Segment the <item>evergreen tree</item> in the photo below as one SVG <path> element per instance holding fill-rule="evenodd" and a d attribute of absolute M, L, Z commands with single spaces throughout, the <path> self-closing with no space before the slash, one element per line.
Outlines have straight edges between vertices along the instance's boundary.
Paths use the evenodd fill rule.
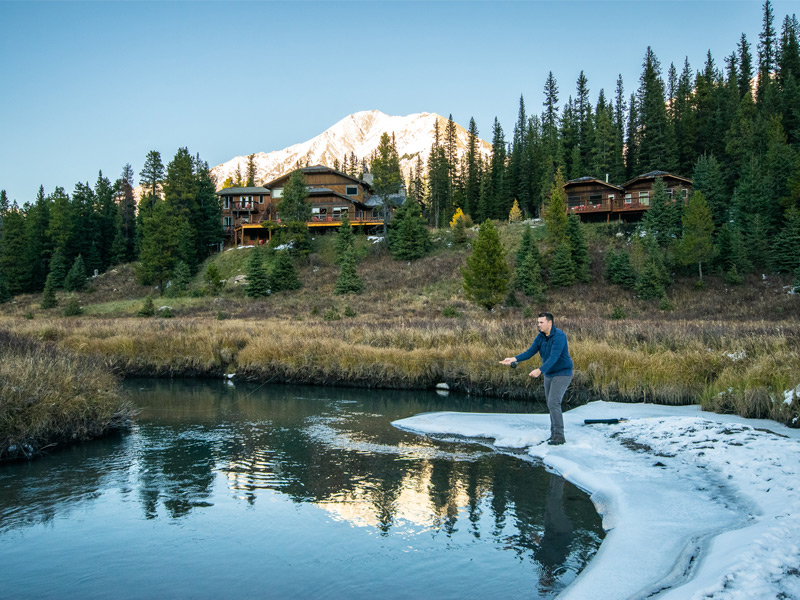
<path fill-rule="evenodd" d="M 771 263 L 772 268 L 778 272 L 789 273 L 793 273 L 800 268 L 800 209 L 791 206 L 786 212 L 783 226 L 772 244 Z"/>
<path fill-rule="evenodd" d="M 349 293 L 359 294 L 363 289 L 364 285 L 362 279 L 358 276 L 356 268 L 356 259 L 353 247 L 349 247 L 344 250 L 339 261 L 340 271 L 335 284 L 334 293 L 338 295 L 351 294 Z"/>
<path fill-rule="evenodd" d="M 88 287 L 86 269 L 82 256 L 78 255 L 73 263 L 73 264 L 64 281 L 64 289 L 67 291 L 83 291 Z"/>
<path fill-rule="evenodd" d="M 10 291 L 4 277 L 0 274 L 0 304 L 8 303 L 14 298 Z"/>
<path fill-rule="evenodd" d="M 136 202 L 134 192 L 134 173 L 130 164 L 125 164 L 122 173 L 115 185 L 115 192 L 118 209 L 117 224 L 117 231 L 118 240 L 112 263 L 127 263 L 135 260 L 136 236 Z"/>
<path fill-rule="evenodd" d="M 762 31 L 759 36 L 758 57 L 758 63 L 757 102 L 762 108 L 766 107 L 772 91 L 772 76 L 776 66 L 777 36 L 774 24 L 774 11 L 770 0 L 765 0 L 763 7 Z"/>
<path fill-rule="evenodd" d="M 661 65 L 652 50 L 649 46 L 645 55 L 638 96 L 639 120 L 641 127 L 638 148 L 638 161 L 639 169 L 643 172 L 662 169 L 670 169 L 675 160 L 673 156 L 669 155 L 670 135 L 666 109 L 664 83 L 661 76 Z"/>
<path fill-rule="evenodd" d="M 115 198 L 115 190 L 110 180 L 104 176 L 100 171 L 95 186 L 95 221 L 97 225 L 97 229 L 93 238 L 93 242 L 97 255 L 97 264 L 89 265 L 89 258 L 87 254 L 87 267 L 92 273 L 95 268 L 100 272 L 104 272 L 112 263 L 112 248 L 118 226 L 118 208 Z"/>
<path fill-rule="evenodd" d="M 701 192 L 695 191 L 690 198 L 682 220 L 683 234 L 677 249 L 678 260 L 684 265 L 698 264 L 699 280 L 703 281 L 703 274 L 702 267 L 703 263 L 708 263 L 714 258 L 716 251 L 713 242 L 714 223 L 711 210 Z"/>
<path fill-rule="evenodd" d="M 159 197 L 161 184 L 164 178 L 165 170 L 159 151 L 150 151 L 146 157 L 144 165 L 140 173 L 140 183 L 145 189 L 147 195 L 154 199 Z"/>
<path fill-rule="evenodd" d="M 508 220 L 513 223 L 521 221 L 523 217 L 522 213 L 520 209 L 518 201 L 514 198 L 513 204 L 508 216 Z"/>
<path fill-rule="evenodd" d="M 61 248 L 56 248 L 50 262 L 50 271 L 47 278 L 51 278 L 55 289 L 60 289 L 63 287 L 68 271 L 69 266 L 65 254 Z"/>
<path fill-rule="evenodd" d="M 542 279 L 541 266 L 541 258 L 536 244 L 533 238 L 530 227 L 526 227 L 516 256 L 516 262 L 514 274 L 514 288 L 520 290 L 527 296 L 539 301 L 543 301 L 546 287 Z"/>
<path fill-rule="evenodd" d="M 606 104 L 604 92 L 601 88 L 594 116 L 595 127 L 594 136 L 594 144 L 591 154 L 591 166 L 590 173 L 596 177 L 602 179 L 607 175 L 611 175 L 614 171 L 616 139 L 613 108 L 611 104 Z"/>
<path fill-rule="evenodd" d="M 729 218 L 729 201 L 725 193 L 725 184 L 720 165 L 713 155 L 702 154 L 697 160 L 693 174 L 693 189 L 703 194 L 711 211 L 715 226 L 720 228 Z"/>
<path fill-rule="evenodd" d="M 216 185 L 206 162 L 200 159 L 199 155 L 194 157 L 194 163 L 196 194 L 196 209 L 190 224 L 195 229 L 195 250 L 198 260 L 204 259 L 224 241 L 224 232 L 222 228 L 222 207 L 220 197 L 216 195 Z"/>
<path fill-rule="evenodd" d="M 383 222 L 383 232 L 386 236 L 390 212 L 389 199 L 390 195 L 399 193 L 403 182 L 400 170 L 399 159 L 395 145 L 387 133 L 383 133 L 370 166 L 373 177 L 373 187 L 376 193 L 381 199 Z"/>
<path fill-rule="evenodd" d="M 256 185 L 255 181 L 256 173 L 255 154 L 248 155 L 247 172 L 246 187 L 255 187 Z"/>
<path fill-rule="evenodd" d="M 191 281 L 192 273 L 188 265 L 182 261 L 178 261 L 173 270 L 171 283 L 167 290 L 172 296 L 178 296 L 187 290 Z"/>
<path fill-rule="evenodd" d="M 719 266 L 724 274 L 735 273 L 734 280 L 740 279 L 739 276 L 751 272 L 753 268 L 753 264 L 749 259 L 744 237 L 739 227 L 732 223 L 726 223 L 720 228 L 717 239 Z M 736 283 L 741 283 L 741 281 L 736 281 Z"/>
<path fill-rule="evenodd" d="M 605 279 L 609 282 L 630 289 L 634 289 L 636 282 L 636 275 L 631 265 L 629 253 L 624 250 L 615 251 L 611 249 L 606 256 L 606 265 L 604 275 Z"/>
<path fill-rule="evenodd" d="M 431 249 L 430 235 L 420 214 L 419 207 L 414 201 L 409 199 L 396 212 L 388 234 L 389 249 L 395 259 L 410 261 L 418 259 L 426 255 Z"/>
<path fill-rule="evenodd" d="M 505 250 L 501 242 L 497 231 L 491 221 L 487 219 L 480 227 L 472 252 L 466 260 L 466 266 L 462 268 L 463 282 L 466 297 L 473 302 L 489 310 L 502 301 L 508 291 L 509 279 L 509 268 L 505 259 Z"/>
<path fill-rule="evenodd" d="M 277 213 L 282 223 L 297 222 L 307 223 L 311 218 L 311 208 L 306 200 L 308 196 L 307 186 L 304 174 L 300 168 L 291 173 L 282 192 L 282 196 L 277 207 Z"/>
<path fill-rule="evenodd" d="M 338 264 L 346 252 L 354 249 L 355 237 L 348 217 L 345 213 L 342 218 L 342 222 L 339 228 L 335 243 L 335 258 L 336 264 Z"/>
<path fill-rule="evenodd" d="M 261 248 L 255 246 L 250 252 L 246 265 L 248 284 L 246 290 L 246 296 L 253 298 L 266 297 L 270 291 L 268 273 L 264 263 L 264 254 Z"/>
<path fill-rule="evenodd" d="M 562 155 L 559 134 L 559 128 L 558 89 L 556 80 L 551 70 L 547 78 L 544 89 L 545 98 L 543 105 L 545 109 L 542 115 L 542 138 L 544 154 L 549 157 L 550 166 L 554 171 L 562 162 Z"/>
<path fill-rule="evenodd" d="M 140 251 L 140 262 L 137 274 L 140 282 L 146 285 L 156 283 L 163 292 L 165 282 L 169 279 L 175 264 L 179 258 L 178 251 L 181 244 L 180 236 L 182 220 L 163 200 L 157 200 L 143 218 L 140 229 L 142 236 Z"/>
<path fill-rule="evenodd" d="M 681 234 L 682 202 L 671 199 L 667 194 L 665 184 L 662 177 L 657 177 L 654 182 L 653 189 L 653 197 L 649 209 L 645 213 L 642 219 L 641 226 L 658 244 L 662 248 L 669 248 Z"/>
<path fill-rule="evenodd" d="M 739 73 L 739 81 L 738 85 L 740 98 L 744 98 L 744 96 L 752 91 L 752 80 L 753 76 L 752 57 L 750 50 L 750 45 L 744 33 L 742 33 L 740 40 L 737 46 L 738 53 Z"/>
<path fill-rule="evenodd" d="M 638 274 L 635 286 L 635 290 L 639 298 L 647 300 L 657 298 L 662 298 L 666 293 L 667 286 L 671 284 L 671 277 L 668 272 L 664 260 L 663 253 L 653 238 L 649 236 L 642 240 L 644 246 L 645 254 L 645 259 L 641 269 Z"/>
<path fill-rule="evenodd" d="M 611 170 L 611 181 L 619 184 L 626 180 L 624 153 L 625 137 L 625 118 L 627 107 L 625 100 L 623 80 L 621 74 L 618 77 L 615 95 L 613 127 L 614 133 L 614 137 L 613 156 Z"/>
<path fill-rule="evenodd" d="M 221 275 L 217 266 L 216 263 L 212 262 L 207 266 L 205 273 L 203 275 L 203 279 L 210 294 L 214 294 L 218 292 L 225 283 L 221 279 Z"/>
<path fill-rule="evenodd" d="M 564 181 L 561 169 L 559 169 L 556 174 L 555 180 L 551 188 L 549 200 L 544 210 L 544 219 L 546 226 L 546 238 L 550 247 L 554 249 L 558 247 L 567 240 L 568 232 L 567 198 L 564 189 Z"/>
<path fill-rule="evenodd" d="M 293 263 L 290 252 L 286 251 L 277 251 L 269 275 L 269 287 L 272 292 L 277 292 L 287 290 L 293 290 L 298 289 L 302 286 Z"/>
<path fill-rule="evenodd" d="M 468 143 L 466 157 L 465 194 L 464 213 L 471 215 L 476 215 L 480 194 L 480 156 L 478 152 L 478 137 L 479 133 L 473 117 L 471 117 L 468 132 Z"/>
<path fill-rule="evenodd" d="M 566 239 L 557 248 L 552 257 L 549 273 L 549 278 L 550 284 L 554 287 L 567 287 L 573 285 L 577 280 L 577 276 L 574 262 L 572 258 L 572 251 L 569 243 Z"/>
<path fill-rule="evenodd" d="M 20 257 L 24 257 L 26 252 L 27 239 L 24 215 L 15 204 L 6 213 L 3 218 L 3 236 L 0 245 L 0 274 L 4 277 L 11 294 L 16 295 L 29 289 L 30 283 L 30 270 L 24 260 L 20 260 Z"/>
<path fill-rule="evenodd" d="M 49 309 L 55 307 L 58 303 L 55 292 L 56 286 L 51 273 L 47 278 L 45 284 L 43 294 L 41 299 L 40 306 L 43 309 Z"/>
<path fill-rule="evenodd" d="M 24 260 L 29 270 L 27 278 L 29 290 L 36 291 L 43 289 L 47 275 L 48 265 L 52 251 L 52 244 L 46 233 L 49 227 L 50 213 L 49 203 L 44 193 L 44 189 L 41 185 L 34 205 L 29 207 L 25 216 L 26 238 L 26 249 Z"/>
<path fill-rule="evenodd" d="M 641 173 L 639 153 L 640 137 L 639 108 L 636 95 L 632 94 L 630 99 L 629 106 L 627 133 L 627 137 L 625 145 L 625 157 L 626 179 L 630 180 L 639 173 Z"/>
<path fill-rule="evenodd" d="M 567 231 L 573 264 L 575 265 L 575 272 L 576 280 L 580 282 L 586 283 L 590 281 L 590 275 L 589 271 L 590 263 L 590 258 L 587 243 L 583 231 L 582 225 L 578 216 L 573 214 L 569 216 Z"/>

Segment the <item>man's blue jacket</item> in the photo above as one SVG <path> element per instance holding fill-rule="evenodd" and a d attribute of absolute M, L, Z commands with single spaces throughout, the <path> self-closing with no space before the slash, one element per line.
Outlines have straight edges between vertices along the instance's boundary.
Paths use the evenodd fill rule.
<path fill-rule="evenodd" d="M 573 363 L 569 353 L 567 339 L 565 333 L 553 325 L 549 337 L 540 331 L 530 347 L 524 352 L 514 358 L 519 362 L 527 360 L 534 356 L 537 352 L 541 354 L 542 362 L 541 371 L 544 375 L 549 377 L 567 375 L 571 375 L 573 371 Z"/>

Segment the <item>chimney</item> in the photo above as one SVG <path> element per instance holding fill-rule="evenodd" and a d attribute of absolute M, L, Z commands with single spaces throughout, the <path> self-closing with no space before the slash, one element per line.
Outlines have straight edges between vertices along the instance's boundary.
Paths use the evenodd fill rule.
<path fill-rule="evenodd" d="M 605 182 L 608 183 L 609 181 L 609 175 L 607 172 L 605 175 Z"/>

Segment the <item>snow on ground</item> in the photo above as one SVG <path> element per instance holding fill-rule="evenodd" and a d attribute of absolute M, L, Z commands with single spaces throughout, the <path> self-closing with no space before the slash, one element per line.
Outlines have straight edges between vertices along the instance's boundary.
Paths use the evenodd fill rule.
<path fill-rule="evenodd" d="M 640 598 L 729 600 L 778 598 L 800 600 L 800 432 L 771 421 L 756 421 L 733 416 L 701 412 L 698 406 L 686 407 L 594 402 L 565 413 L 567 445 L 550 447 L 542 443 L 549 436 L 549 416 L 467 413 L 427 413 L 394 422 L 396 427 L 424 434 L 492 439 L 497 449 L 524 449 L 523 457 L 539 461 L 589 493 L 608 533 L 593 561 L 558 598 L 591 600 Z M 583 425 L 583 419 L 627 417 L 629 421 L 611 425 Z"/>

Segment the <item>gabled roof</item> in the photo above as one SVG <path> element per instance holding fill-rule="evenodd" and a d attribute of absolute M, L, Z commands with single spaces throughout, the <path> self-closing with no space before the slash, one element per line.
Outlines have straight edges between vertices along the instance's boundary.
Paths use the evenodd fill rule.
<path fill-rule="evenodd" d="M 654 179 L 658 177 L 669 177 L 680 180 L 692 186 L 692 180 L 668 172 L 657 170 L 655 170 L 635 177 L 622 185 L 623 188 L 627 187 L 637 181 L 642 180 Z"/>
<path fill-rule="evenodd" d="M 300 169 L 304 174 L 327 173 L 335 174 L 350 180 L 356 183 L 364 186 L 368 189 L 370 188 L 369 184 L 357 178 L 327 166 L 321 165 L 316 165 L 309 167 L 304 167 Z M 277 184 L 287 179 L 296 169 L 264 184 L 265 186 L 271 189 Z"/>
<path fill-rule="evenodd" d="M 343 195 L 328 188 L 317 187 L 315 188 L 306 188 L 310 198 L 317 196 L 333 196 L 344 200 L 350 203 L 365 207 L 369 205 L 360 201 L 356 198 Z"/>
<path fill-rule="evenodd" d="M 621 187 L 617 186 L 596 178 L 587 176 L 571 180 L 566 182 L 564 187 L 570 186 L 572 184 L 577 184 L 594 183 L 602 185 L 612 189 L 619 192 L 623 191 Z"/>
<path fill-rule="evenodd" d="M 216 192 L 216 194 L 222 196 L 241 195 L 270 194 L 270 190 L 265 187 L 231 187 Z"/>

